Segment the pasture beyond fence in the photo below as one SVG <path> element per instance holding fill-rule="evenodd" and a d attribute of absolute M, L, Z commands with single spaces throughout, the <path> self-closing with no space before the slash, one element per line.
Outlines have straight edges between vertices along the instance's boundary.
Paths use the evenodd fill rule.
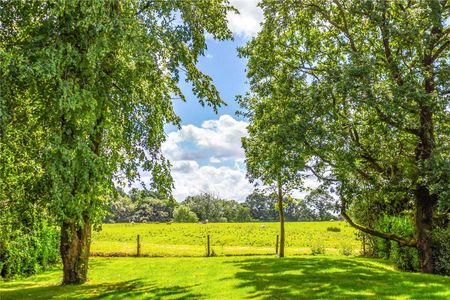
<path fill-rule="evenodd" d="M 91 252 L 92 256 L 148 256 L 163 257 L 172 256 L 179 257 L 245 255 L 274 255 L 278 253 L 279 241 L 279 223 L 273 222 L 267 223 L 211 223 L 203 224 L 181 223 L 112 224 L 104 224 L 102 231 L 93 234 Z M 286 222 L 286 255 L 307 254 L 359 254 L 363 248 L 361 241 L 357 239 L 355 230 L 344 222 L 332 221 L 328 222 Z"/>

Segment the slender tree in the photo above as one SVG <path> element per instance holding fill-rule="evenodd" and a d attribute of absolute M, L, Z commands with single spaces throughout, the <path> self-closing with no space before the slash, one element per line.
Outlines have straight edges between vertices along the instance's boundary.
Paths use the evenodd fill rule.
<path fill-rule="evenodd" d="M 305 156 L 300 152 L 298 148 L 292 149 L 287 142 L 289 139 L 289 130 L 278 123 L 278 119 L 283 119 L 288 120 L 292 117 L 291 112 L 285 105 L 289 105 L 289 102 L 277 97 L 278 91 L 282 86 L 275 85 L 270 87 L 272 91 L 273 97 L 263 98 L 255 98 L 250 95 L 240 101 L 245 110 L 245 114 L 249 119 L 249 124 L 248 128 L 249 136 L 242 139 L 242 143 L 245 151 L 248 177 L 252 182 L 261 183 L 275 195 L 277 208 L 280 224 L 280 247 L 279 256 L 284 258 L 285 240 L 285 230 L 284 226 L 285 216 L 284 208 L 286 204 L 284 200 L 294 188 L 300 189 L 302 180 L 304 176 L 303 170 Z"/>
<path fill-rule="evenodd" d="M 194 93 L 202 104 L 208 104 L 214 108 L 223 103 L 210 78 L 199 71 L 196 66 L 197 59 L 206 49 L 205 32 L 218 39 L 230 38 L 231 34 L 226 25 L 226 14 L 231 9 L 226 1 L 207 0 L 203 1 L 151 1 L 135 0 L 71 1 L 0 1 L 0 76 L 2 132 L 4 123 L 20 126 L 19 137 L 27 135 L 40 138 L 28 144 L 39 155 L 36 170 L 41 174 L 40 185 L 44 191 L 43 201 L 56 217 L 61 227 L 60 251 L 64 268 L 63 284 L 82 283 L 86 281 L 92 225 L 100 221 L 104 214 L 105 198 L 114 188 L 113 183 L 138 177 L 138 168 L 141 167 L 153 175 L 152 185 L 163 194 L 170 194 L 171 182 L 168 163 L 161 154 L 160 147 L 164 137 L 164 124 L 180 122 L 172 109 L 172 99 L 177 98 L 185 99 L 177 85 L 182 71 L 186 80 L 192 83 Z M 26 122 L 14 116 L 18 110 L 25 112 L 33 122 Z"/>
<path fill-rule="evenodd" d="M 449 197 L 450 137 L 449 95 L 450 87 L 449 57 L 450 53 L 449 2 L 445 0 L 381 1 L 305 0 L 266 0 L 261 3 L 265 17 L 263 29 L 240 53 L 249 57 L 248 70 L 253 98 L 269 98 L 273 101 L 285 97 L 290 104 L 283 107 L 292 111 L 289 122 L 279 118 L 273 121 L 290 133 L 286 140 L 290 148 L 298 147 L 299 151 L 309 156 L 307 168 L 323 181 L 335 185 L 342 203 L 341 212 L 351 225 L 369 234 L 396 241 L 401 245 L 418 248 L 421 272 L 433 273 L 432 231 L 437 210 L 447 215 Z M 390 213 L 395 206 L 397 212 L 415 219 L 415 237 L 400 236 L 390 232 L 383 232 L 367 225 L 356 223 L 346 211 L 355 203 L 382 202 L 383 213 Z M 288 82 L 288 86 L 280 90 L 273 88 Z M 279 115 L 279 111 L 273 109 L 266 114 Z M 280 94 L 274 98 L 275 90 Z"/>

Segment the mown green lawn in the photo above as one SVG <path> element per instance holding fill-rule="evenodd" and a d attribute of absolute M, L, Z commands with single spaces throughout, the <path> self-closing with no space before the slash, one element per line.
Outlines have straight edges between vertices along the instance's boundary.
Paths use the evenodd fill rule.
<path fill-rule="evenodd" d="M 441 276 L 396 271 L 389 265 L 378 260 L 338 256 L 317 256 L 305 255 L 281 259 L 267 256 L 237 257 L 187 258 L 91 258 L 89 282 L 80 286 L 60 286 L 61 270 L 55 270 L 21 280 L 0 284 L 0 296 L 1 300 L 12 299 L 233 299 L 438 299 L 450 299 L 450 278 Z"/>
<path fill-rule="evenodd" d="M 111 254 L 111 253 L 132 255 L 136 254 L 136 236 L 140 234 L 141 244 L 141 253 L 150 256 L 204 256 L 206 251 L 206 236 L 210 235 L 212 248 L 217 255 L 273 254 L 275 250 L 276 236 L 279 232 L 279 223 L 273 222 L 271 223 L 220 223 L 198 224 L 168 224 L 164 223 L 156 224 L 104 224 L 102 230 L 94 234 L 91 248 L 92 254 Z M 286 254 L 302 254 L 311 253 L 311 248 L 324 247 L 327 253 L 338 253 L 343 249 L 352 249 L 355 254 L 359 252 L 361 247 L 355 236 L 356 231 L 344 222 L 286 222 Z M 327 231 L 328 226 L 340 228 L 340 232 Z"/>

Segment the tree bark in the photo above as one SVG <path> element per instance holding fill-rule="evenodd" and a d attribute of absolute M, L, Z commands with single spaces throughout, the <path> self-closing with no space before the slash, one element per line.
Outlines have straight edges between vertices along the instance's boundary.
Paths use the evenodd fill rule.
<path fill-rule="evenodd" d="M 432 224 L 434 205 L 433 197 L 430 194 L 428 188 L 421 186 L 416 191 L 416 216 L 415 220 L 416 230 L 417 247 L 419 255 L 420 265 L 420 271 L 424 273 L 433 273 L 434 267 L 434 262 L 432 250 L 432 238 L 431 234 L 432 230 Z"/>
<path fill-rule="evenodd" d="M 420 271 L 424 273 L 433 273 L 434 267 L 434 262 L 432 250 L 432 236 L 434 207 L 437 201 L 437 196 L 431 194 L 428 186 L 419 183 L 416 188 L 415 195 L 416 213 L 415 220 L 417 247 L 419 255 L 420 265 Z M 434 138 L 433 117 L 431 109 L 426 106 L 421 106 L 420 117 L 420 138 L 416 150 L 416 161 L 419 166 L 426 166 L 426 161 L 431 158 L 434 147 Z M 434 84 L 432 79 L 427 79 L 425 82 L 425 89 L 427 93 L 431 93 L 434 89 Z"/>
<path fill-rule="evenodd" d="M 63 284 L 81 284 L 87 281 L 88 262 L 90 249 L 92 226 L 88 217 L 84 215 L 83 220 L 83 225 L 79 226 L 73 222 L 63 222 L 61 229 L 61 235 L 60 252 L 63 264 Z"/>
<path fill-rule="evenodd" d="M 282 186 L 281 180 L 278 180 L 278 194 L 277 192 L 278 200 L 278 205 L 280 224 L 280 241 L 279 256 L 280 258 L 284 257 L 285 243 L 285 235 L 284 220 L 285 222 L 283 204 Z"/>

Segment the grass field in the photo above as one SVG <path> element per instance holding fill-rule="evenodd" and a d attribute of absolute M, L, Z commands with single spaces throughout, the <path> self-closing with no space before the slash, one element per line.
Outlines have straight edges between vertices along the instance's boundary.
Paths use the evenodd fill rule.
<path fill-rule="evenodd" d="M 55 270 L 21 280 L 0 284 L 0 300 L 17 299 L 413 299 L 450 299 L 450 278 L 441 276 L 400 272 L 379 260 L 338 256 L 315 256 L 305 255 L 282 259 L 267 256 L 194 258 L 91 258 L 89 281 L 81 286 L 61 286 L 61 270 Z"/>
<path fill-rule="evenodd" d="M 104 224 L 102 231 L 94 233 L 91 251 L 95 255 L 106 255 L 110 254 L 123 255 L 136 255 L 136 236 L 140 234 L 141 244 L 141 253 L 150 256 L 204 256 L 206 252 L 206 236 L 210 235 L 212 248 L 217 255 L 273 254 L 275 250 L 276 236 L 279 232 L 279 223 L 220 223 L 198 224 L 168 224 L 164 223 L 156 224 Z M 338 253 L 343 249 L 351 249 L 356 255 L 361 250 L 360 242 L 355 239 L 355 230 L 343 222 L 287 222 L 286 227 L 286 251 L 287 255 L 298 254 L 311 254 L 311 248 L 323 247 L 327 253 Z M 340 232 L 327 231 L 328 226 L 340 228 Z"/>

